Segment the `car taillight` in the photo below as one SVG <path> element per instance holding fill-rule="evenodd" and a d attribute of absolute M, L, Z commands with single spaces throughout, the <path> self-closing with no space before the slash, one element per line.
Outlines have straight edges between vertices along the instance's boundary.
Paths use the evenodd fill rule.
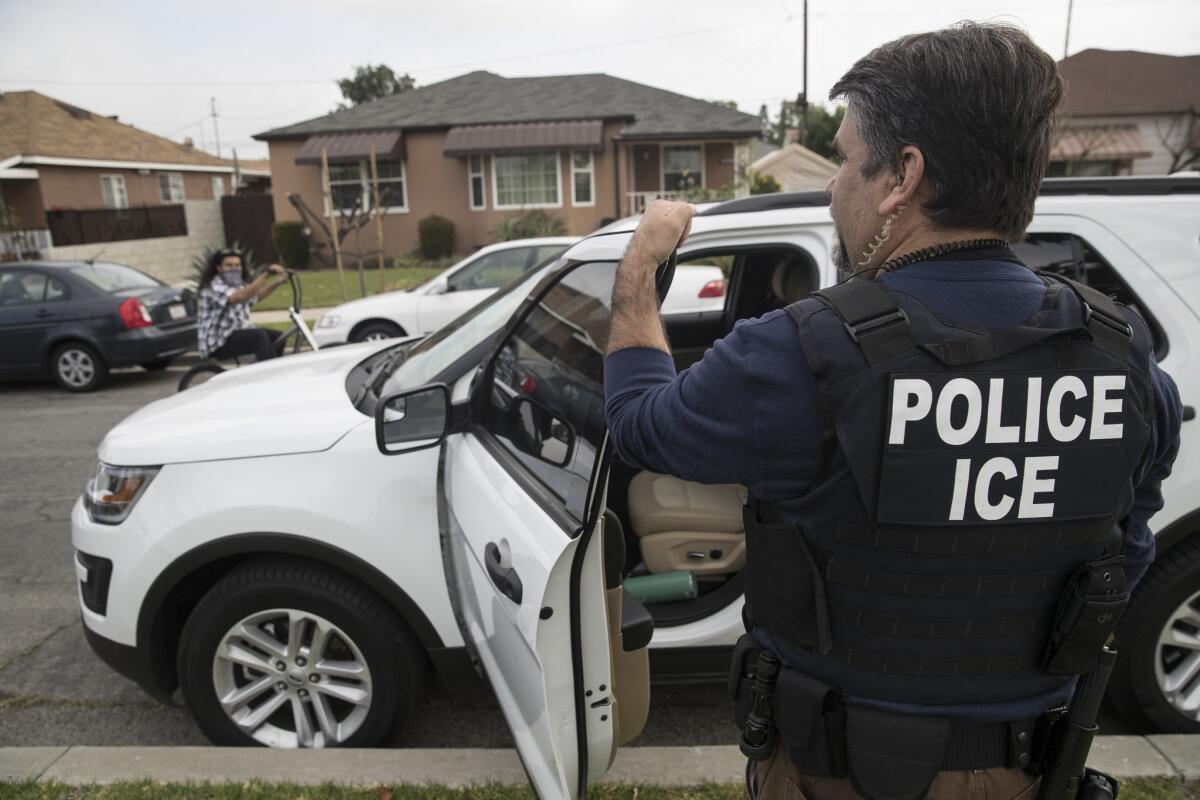
<path fill-rule="evenodd" d="M 525 394 L 531 395 L 535 393 L 538 386 L 538 382 L 535 377 L 527 375 L 520 380 L 519 387 Z"/>
<path fill-rule="evenodd" d="M 119 305 L 119 314 L 123 324 L 128 329 L 135 329 L 150 326 L 154 324 L 149 312 L 144 303 L 136 298 L 128 298 Z"/>
<path fill-rule="evenodd" d="M 701 289 L 698 295 L 699 298 L 710 298 L 723 297 L 725 293 L 726 283 L 725 279 L 716 279 L 706 283 Z"/>

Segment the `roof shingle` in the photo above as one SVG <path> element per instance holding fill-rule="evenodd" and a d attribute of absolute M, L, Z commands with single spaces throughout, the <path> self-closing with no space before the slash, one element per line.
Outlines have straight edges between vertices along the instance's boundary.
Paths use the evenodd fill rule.
<path fill-rule="evenodd" d="M 389 128 L 430 128 L 503 123 L 596 119 L 629 119 L 621 135 L 627 138 L 708 135 L 756 136 L 761 128 L 758 117 L 720 105 L 603 74 L 508 78 L 485 71 L 478 71 L 319 117 L 255 135 L 258 140 L 350 130 Z"/>
<path fill-rule="evenodd" d="M 1068 116 L 1183 112 L 1189 110 L 1200 110 L 1200 55 L 1174 56 L 1134 51 L 1114 51 L 1086 49 L 1059 62 L 1059 70 L 1066 83 L 1066 98 L 1064 113 Z"/>

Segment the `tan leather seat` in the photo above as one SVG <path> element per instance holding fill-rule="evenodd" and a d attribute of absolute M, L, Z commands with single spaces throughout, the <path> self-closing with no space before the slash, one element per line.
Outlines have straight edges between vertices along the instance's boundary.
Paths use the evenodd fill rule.
<path fill-rule="evenodd" d="M 697 574 L 725 574 L 741 571 L 745 560 L 745 545 L 742 511 L 746 495 L 745 488 L 736 484 L 704 485 L 650 472 L 640 472 L 631 480 L 628 495 L 630 518 L 634 532 L 639 539 L 643 559 L 648 569 L 654 573 L 676 570 L 689 570 Z"/>
<path fill-rule="evenodd" d="M 813 289 L 811 282 L 811 273 L 805 261 L 801 258 L 792 256 L 775 267 L 772 276 L 771 285 L 772 293 L 778 298 L 781 307 L 789 305 L 810 295 Z"/>

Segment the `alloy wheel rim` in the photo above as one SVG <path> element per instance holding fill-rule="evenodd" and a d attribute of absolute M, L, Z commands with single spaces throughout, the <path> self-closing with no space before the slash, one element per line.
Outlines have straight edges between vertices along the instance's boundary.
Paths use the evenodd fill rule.
<path fill-rule="evenodd" d="M 371 342 L 384 340 L 390 338 L 388 335 L 382 332 L 375 331 L 367 334 L 363 341 Z"/>
<path fill-rule="evenodd" d="M 95 376 L 95 361 L 84 351 L 73 349 L 69 349 L 60 354 L 58 361 L 58 370 L 61 377 L 69 385 L 78 387 L 86 385 Z"/>
<path fill-rule="evenodd" d="M 321 748 L 339 745 L 358 732 L 369 713 L 373 698 L 371 674 L 361 650 L 344 631 L 322 616 L 306 611 L 278 608 L 251 614 L 232 626 L 220 640 L 212 664 L 213 683 L 219 705 L 232 723 L 262 745 L 281 748 Z"/>
<path fill-rule="evenodd" d="M 1177 712 L 1192 720 L 1200 720 L 1200 591 L 1184 601 L 1168 618 L 1161 629 L 1155 651 L 1155 669 L 1158 686 L 1163 695 Z"/>

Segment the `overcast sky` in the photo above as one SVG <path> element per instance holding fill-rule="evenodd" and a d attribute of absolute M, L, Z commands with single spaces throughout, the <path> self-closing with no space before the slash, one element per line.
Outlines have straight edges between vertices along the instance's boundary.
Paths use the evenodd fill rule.
<path fill-rule="evenodd" d="M 266 146 L 250 138 L 254 133 L 321 115 L 342 99 L 334 81 L 364 63 L 384 63 L 424 85 L 480 68 L 512 76 L 602 72 L 706 99 L 735 100 L 740 109 L 754 114 L 765 101 L 775 110 L 782 98 L 793 98 L 801 86 L 803 54 L 802 0 L 605 0 L 426 0 L 422 2 L 372 2 L 368 0 L 209 0 L 203 3 L 62 0 L 0 0 L 0 91 L 32 89 L 180 141 L 186 135 L 215 152 L 210 97 L 216 97 L 222 156 L 234 146 L 243 158 L 265 158 Z M 940 27 L 961 19 L 1003 20 L 1019 24 L 1058 59 L 1063 55 L 1068 0 L 910 0 L 809 0 L 809 98 L 820 99 L 854 60 L 876 45 L 903 34 Z M 1090 48 L 1127 49 L 1183 55 L 1200 53 L 1200 2 L 1196 0 L 1075 0 L 1069 52 Z"/>

